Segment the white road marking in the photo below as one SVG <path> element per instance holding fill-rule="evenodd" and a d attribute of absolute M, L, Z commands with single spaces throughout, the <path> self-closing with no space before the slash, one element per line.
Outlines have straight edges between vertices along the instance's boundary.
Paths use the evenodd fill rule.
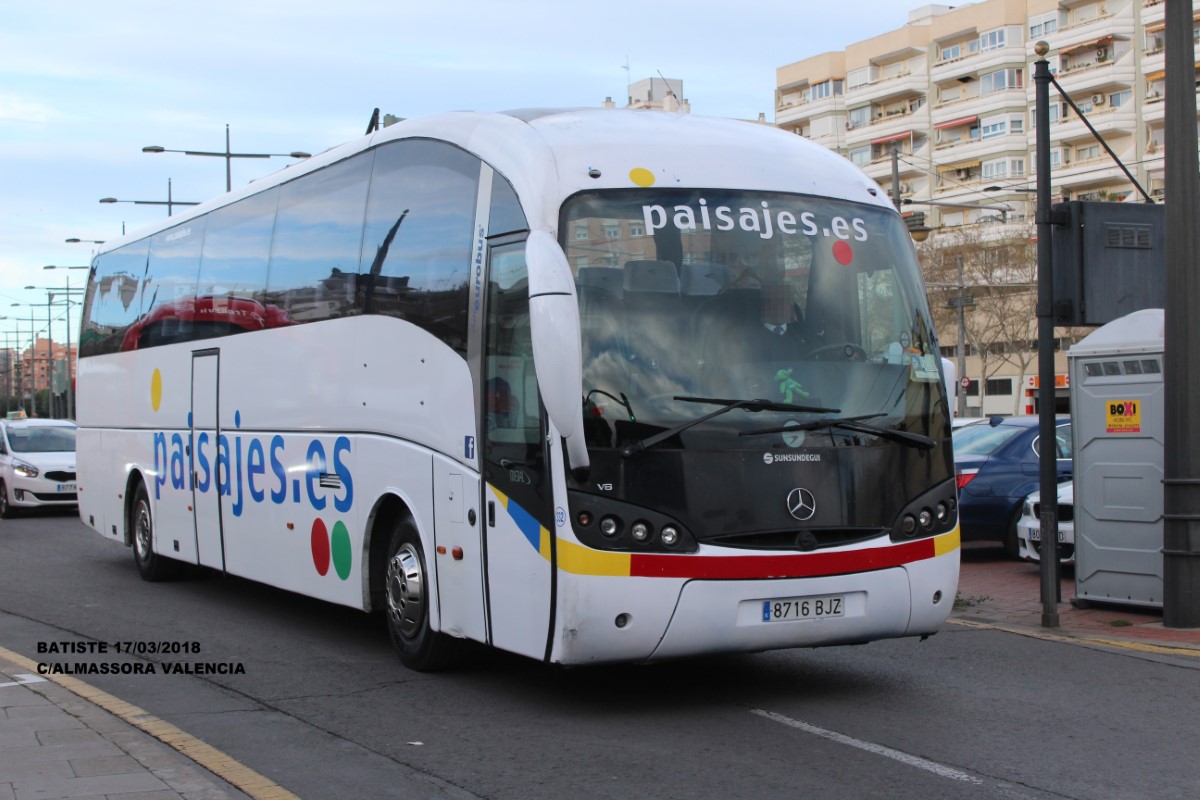
<path fill-rule="evenodd" d="M 43 682 L 47 682 L 47 679 L 33 674 L 17 674 L 12 676 L 16 680 L 8 682 L 0 683 L 0 688 L 15 686 L 19 685 Z"/>
<path fill-rule="evenodd" d="M 760 709 L 751 709 L 751 713 L 829 740 L 893 759 L 902 763 L 928 771 L 945 778 L 976 784 L 983 784 L 982 780 L 959 770 L 913 755 L 877 744 L 861 740 L 819 727 L 772 712 Z"/>

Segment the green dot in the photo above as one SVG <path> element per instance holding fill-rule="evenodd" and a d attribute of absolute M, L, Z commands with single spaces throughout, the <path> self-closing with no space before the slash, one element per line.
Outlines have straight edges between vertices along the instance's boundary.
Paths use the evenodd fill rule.
<path fill-rule="evenodd" d="M 336 573 L 340 579 L 345 580 L 350 576 L 352 562 L 352 552 L 349 534 L 345 525 L 341 520 L 334 524 L 331 536 L 332 559 Z"/>

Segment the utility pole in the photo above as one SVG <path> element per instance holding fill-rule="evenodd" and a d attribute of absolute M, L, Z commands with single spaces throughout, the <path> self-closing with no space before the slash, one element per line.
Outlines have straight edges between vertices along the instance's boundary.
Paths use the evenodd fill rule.
<path fill-rule="evenodd" d="M 1191 317 L 1200 299 L 1200 282 L 1195 269 L 1195 254 L 1200 251 L 1200 205 L 1198 201 L 1200 161 L 1197 152 L 1193 9 L 1191 0 L 1165 0 L 1165 59 L 1166 77 L 1165 168 L 1166 282 L 1164 371 L 1164 463 L 1163 624 L 1169 628 L 1200 628 L 1200 500 L 1200 431 L 1194 423 L 1192 411 L 1196 397 L 1200 395 L 1200 340 Z"/>
<path fill-rule="evenodd" d="M 1049 113 L 1049 91 L 1052 77 L 1046 57 L 1050 47 L 1045 41 L 1038 41 L 1033 48 L 1038 59 L 1034 63 L 1035 98 L 1036 182 L 1037 275 L 1038 365 L 1039 400 L 1038 407 L 1040 452 L 1039 456 L 1040 530 L 1043 546 L 1040 564 L 1042 610 L 1042 627 L 1059 628 L 1058 602 L 1060 577 L 1057 544 L 1057 477 L 1056 462 L 1053 288 L 1051 238 L 1051 180 Z"/>

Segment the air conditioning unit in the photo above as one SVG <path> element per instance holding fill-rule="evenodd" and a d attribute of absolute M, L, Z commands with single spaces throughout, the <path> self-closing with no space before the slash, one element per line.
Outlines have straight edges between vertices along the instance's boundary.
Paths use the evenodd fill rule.
<path fill-rule="evenodd" d="M 1092 105 L 1103 105 L 1105 102 L 1105 94 L 1093 94 L 1091 98 Z"/>
<path fill-rule="evenodd" d="M 961 168 L 956 170 L 956 177 L 961 180 L 969 178 L 970 174 L 970 170 Z"/>

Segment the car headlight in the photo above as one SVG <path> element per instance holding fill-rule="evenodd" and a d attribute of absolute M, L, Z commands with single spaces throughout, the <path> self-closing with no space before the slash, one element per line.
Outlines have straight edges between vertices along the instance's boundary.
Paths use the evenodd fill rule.
<path fill-rule="evenodd" d="M 12 463 L 14 472 L 18 475 L 29 478 L 36 478 L 39 474 L 39 470 L 34 466 L 25 462 L 14 459 Z"/>

